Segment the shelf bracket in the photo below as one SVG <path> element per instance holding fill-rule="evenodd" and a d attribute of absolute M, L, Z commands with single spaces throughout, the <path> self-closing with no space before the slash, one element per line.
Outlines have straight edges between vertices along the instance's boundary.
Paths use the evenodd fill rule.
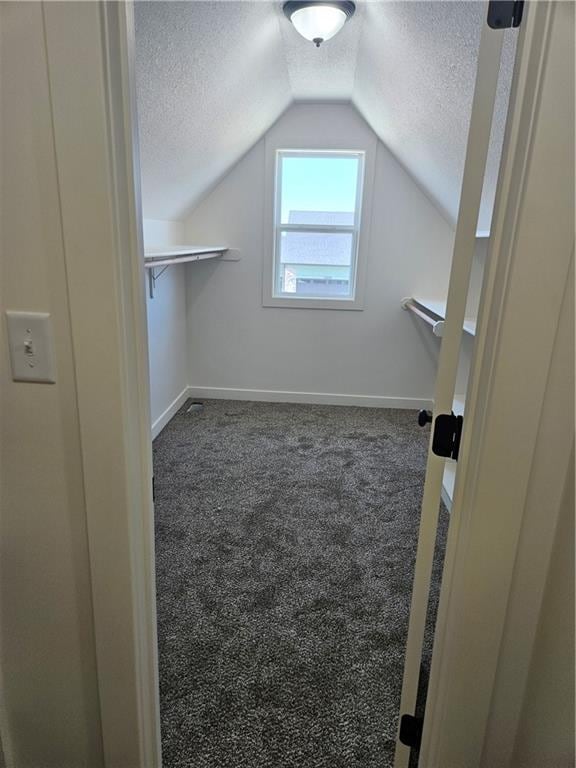
<path fill-rule="evenodd" d="M 148 274 L 149 290 L 149 297 L 153 300 L 155 293 L 155 286 L 156 282 L 160 277 L 168 268 L 169 264 L 160 269 L 151 267 L 146 270 Z"/>

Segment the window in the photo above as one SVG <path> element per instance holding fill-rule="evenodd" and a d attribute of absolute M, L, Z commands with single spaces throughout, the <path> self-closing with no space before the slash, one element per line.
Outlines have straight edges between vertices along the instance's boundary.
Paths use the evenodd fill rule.
<path fill-rule="evenodd" d="M 274 258 L 272 299 L 301 300 L 300 305 L 314 299 L 317 307 L 322 300 L 352 302 L 355 298 L 360 218 L 364 168 L 364 152 L 306 151 L 278 150 L 276 154 L 276 169 L 274 219 Z"/>

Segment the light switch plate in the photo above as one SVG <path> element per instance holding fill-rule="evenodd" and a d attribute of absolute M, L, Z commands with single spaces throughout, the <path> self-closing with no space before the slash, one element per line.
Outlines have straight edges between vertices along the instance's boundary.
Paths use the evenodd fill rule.
<path fill-rule="evenodd" d="M 55 383 L 55 367 L 51 321 L 49 313 L 12 311 L 8 310 L 6 314 L 12 374 L 13 381 L 27 381 L 49 383 Z"/>

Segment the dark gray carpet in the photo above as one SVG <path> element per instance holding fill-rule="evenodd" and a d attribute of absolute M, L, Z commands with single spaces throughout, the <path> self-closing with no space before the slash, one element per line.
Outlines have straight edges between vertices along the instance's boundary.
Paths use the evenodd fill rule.
<path fill-rule="evenodd" d="M 211 400 L 200 415 L 180 411 L 154 442 L 157 581 L 162 734 L 164 768 L 385 768 L 392 765 L 428 434 L 417 426 L 415 411 L 218 401 Z M 447 514 L 442 510 L 439 540 L 446 538 Z M 434 576 L 433 598 L 438 597 L 439 563 Z"/>

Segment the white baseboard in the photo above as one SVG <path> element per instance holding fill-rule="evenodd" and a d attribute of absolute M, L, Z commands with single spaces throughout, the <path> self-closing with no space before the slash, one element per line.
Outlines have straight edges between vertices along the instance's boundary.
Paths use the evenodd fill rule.
<path fill-rule="evenodd" d="M 187 397 L 194 398 L 204 398 L 275 402 L 316 404 L 407 409 L 432 408 L 432 400 L 425 398 L 413 398 L 370 395 L 359 395 L 286 391 L 212 387 L 189 386 Z"/>
<path fill-rule="evenodd" d="M 432 400 L 424 398 L 413 398 L 367 395 L 359 395 L 267 390 L 189 386 L 184 389 L 153 423 L 151 430 L 153 439 L 157 436 L 189 398 L 197 399 L 201 398 L 288 403 L 353 406 L 383 408 L 412 409 L 416 410 L 424 408 L 430 409 L 432 405 Z"/>
<path fill-rule="evenodd" d="M 151 430 L 153 439 L 157 436 L 190 396 L 189 387 L 185 387 L 183 390 L 164 411 L 152 424 Z"/>

